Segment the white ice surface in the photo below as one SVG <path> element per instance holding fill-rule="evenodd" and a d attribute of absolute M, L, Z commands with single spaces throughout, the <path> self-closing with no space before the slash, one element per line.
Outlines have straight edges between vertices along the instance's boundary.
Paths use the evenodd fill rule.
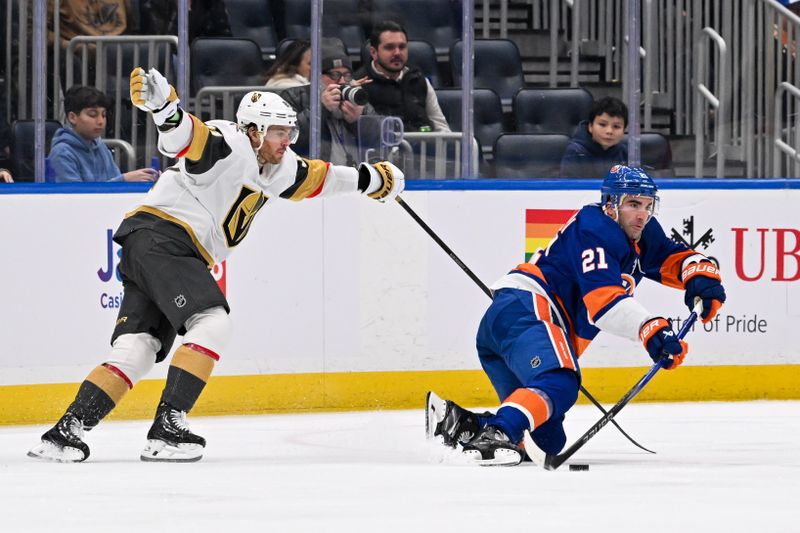
<path fill-rule="evenodd" d="M 800 532 L 800 402 L 749 402 L 745 403 L 630 404 L 617 420 L 639 442 L 658 451 L 654 456 L 637 450 L 609 424 L 572 458 L 572 462 L 590 464 L 589 472 L 569 472 L 566 465 L 552 473 L 527 465 L 511 468 L 466 466 L 447 462 L 442 450 L 424 440 L 423 410 L 410 411 L 205 418 L 192 418 L 192 428 L 209 442 L 203 461 L 189 464 L 142 463 L 138 459 L 149 422 L 106 422 L 86 436 L 93 453 L 85 464 L 42 463 L 24 456 L 47 427 L 0 427 L 0 532 L 225 532 L 461 532 L 552 531 L 601 532 Z M 570 443 L 600 417 L 594 407 L 580 405 L 571 410 L 566 424 Z"/>

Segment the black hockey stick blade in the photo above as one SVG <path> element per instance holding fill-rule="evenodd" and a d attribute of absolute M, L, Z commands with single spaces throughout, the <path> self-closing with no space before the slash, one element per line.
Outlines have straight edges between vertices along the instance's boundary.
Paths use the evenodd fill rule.
<path fill-rule="evenodd" d="M 647 373 L 599 420 L 585 432 L 582 436 L 563 452 L 558 454 L 544 454 L 534 443 L 530 434 L 527 430 L 523 436 L 526 453 L 535 464 L 549 470 L 555 470 L 560 466 L 583 446 L 624 408 L 644 387 L 662 367 L 663 360 L 653 365 Z M 693 311 L 685 321 L 677 336 L 678 340 L 683 339 L 694 324 L 697 318 L 697 311 Z"/>

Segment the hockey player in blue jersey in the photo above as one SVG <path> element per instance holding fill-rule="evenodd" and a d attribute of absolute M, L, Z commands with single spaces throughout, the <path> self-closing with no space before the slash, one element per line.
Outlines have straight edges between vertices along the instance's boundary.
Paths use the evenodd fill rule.
<path fill-rule="evenodd" d="M 441 436 L 447 446 L 462 445 L 464 455 L 481 465 L 516 465 L 524 458 L 520 445 L 524 430 L 530 430 L 535 444 L 548 454 L 559 453 L 567 439 L 562 426 L 565 414 L 576 401 L 581 378 L 578 358 L 600 330 L 630 339 L 639 339 L 654 362 L 669 357 L 671 370 L 681 364 L 687 352 L 687 343 L 679 341 L 669 321 L 648 311 L 631 296 L 643 277 L 684 291 L 685 304 L 692 310 L 697 299 L 702 301 L 701 319 L 705 323 L 713 319 L 726 298 L 717 267 L 701 254 L 669 239 L 654 216 L 659 202 L 655 182 L 641 169 L 618 165 L 611 168 L 601 187 L 601 203 L 586 205 L 562 227 L 549 246 L 493 284 L 494 297 L 478 328 L 477 349 L 481 363 L 502 403 L 496 413 L 475 414 L 430 392 L 427 399 L 427 437 Z"/>

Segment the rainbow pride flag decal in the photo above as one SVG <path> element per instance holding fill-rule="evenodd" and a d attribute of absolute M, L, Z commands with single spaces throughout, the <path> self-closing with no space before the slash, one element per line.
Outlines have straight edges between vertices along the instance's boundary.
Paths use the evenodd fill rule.
<path fill-rule="evenodd" d="M 539 248 L 545 249 L 556 235 L 558 231 L 578 210 L 570 209 L 561 210 L 557 209 L 526 209 L 526 216 L 525 247 L 525 261 L 527 262 L 531 257 Z"/>

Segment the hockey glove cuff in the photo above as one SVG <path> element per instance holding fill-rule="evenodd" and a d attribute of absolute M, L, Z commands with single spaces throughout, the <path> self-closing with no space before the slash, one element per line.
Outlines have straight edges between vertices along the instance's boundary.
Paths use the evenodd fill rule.
<path fill-rule="evenodd" d="M 667 319 L 660 317 L 656 317 L 645 322 L 640 330 L 640 337 L 647 351 L 654 362 L 660 362 L 665 369 L 674 369 L 682 363 L 688 351 L 688 344 L 682 340 L 678 340 L 677 335 L 673 330 L 671 324 Z"/>
<path fill-rule="evenodd" d="M 689 309 L 693 310 L 698 300 L 702 301 L 702 309 L 700 315 L 701 321 L 705 324 L 712 320 L 726 300 L 726 295 L 721 280 L 719 269 L 710 261 L 693 262 L 686 266 L 681 275 L 685 288 L 685 303 Z"/>

